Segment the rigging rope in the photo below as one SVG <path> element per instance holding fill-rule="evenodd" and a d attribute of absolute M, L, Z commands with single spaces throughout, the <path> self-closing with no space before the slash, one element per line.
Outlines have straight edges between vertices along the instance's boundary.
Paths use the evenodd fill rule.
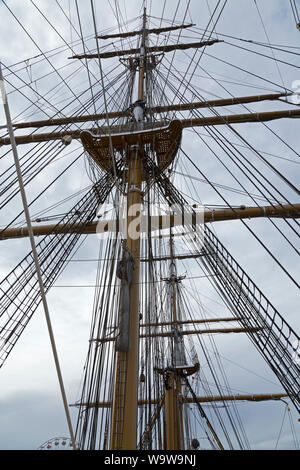
<path fill-rule="evenodd" d="M 14 159 L 22 200 L 25 215 L 28 229 L 33 259 L 41 298 L 47 325 L 49 337 L 59 383 L 62 398 L 67 422 L 73 448 L 73 450 L 76 450 L 76 444 L 71 420 L 62 375 L 55 342 L 54 336 L 46 294 L 37 250 L 33 233 L 31 221 L 22 175 L 21 168 L 19 162 L 17 148 L 13 130 L 7 97 L 5 95 L 5 90 L 3 85 L 2 95 L 3 105 L 6 117 L 7 124 L 10 136 Z M 0 64 L 0 80 L 2 84 L 4 83 L 3 80 L 2 70 Z"/>

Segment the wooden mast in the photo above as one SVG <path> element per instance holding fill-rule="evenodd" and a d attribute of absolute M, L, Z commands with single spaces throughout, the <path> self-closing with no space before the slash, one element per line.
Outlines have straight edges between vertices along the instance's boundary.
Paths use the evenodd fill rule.
<path fill-rule="evenodd" d="M 184 448 L 182 409 L 182 405 L 179 401 L 181 394 L 181 376 L 176 373 L 176 366 L 180 366 L 184 358 L 183 351 L 181 350 L 179 326 L 178 321 L 179 321 L 177 309 L 177 282 L 178 282 L 176 266 L 174 258 L 174 242 L 172 236 L 172 230 L 170 226 L 170 255 L 171 259 L 170 266 L 170 278 L 168 279 L 170 292 L 172 332 L 172 358 L 171 367 L 164 372 L 165 386 L 165 450 L 180 450 Z"/>
<path fill-rule="evenodd" d="M 220 450 L 225 450 L 216 433 L 207 416 L 195 398 L 194 393 L 187 379 L 188 376 L 193 374 L 199 370 L 199 363 L 197 362 L 192 366 L 187 366 L 182 339 L 182 333 L 180 329 L 180 311 L 177 307 L 178 288 L 178 284 L 183 278 L 177 276 L 176 263 L 174 259 L 174 242 L 172 236 L 172 230 L 170 226 L 170 255 L 171 259 L 170 268 L 170 278 L 167 280 L 170 286 L 172 331 L 172 349 L 171 366 L 163 371 L 165 383 L 165 450 L 184 450 L 185 446 L 183 416 L 183 408 L 182 385 L 185 381 L 193 395 L 194 401 L 200 409 L 201 415 L 205 420 L 206 424 Z"/>
<path fill-rule="evenodd" d="M 125 249 L 129 255 L 133 266 L 132 281 L 128 289 L 129 295 L 128 342 L 125 346 L 121 344 L 116 349 L 116 373 L 113 402 L 110 446 L 111 450 L 135 450 L 137 443 L 137 430 L 139 351 L 139 275 L 140 253 L 140 227 L 135 224 L 137 216 L 141 213 L 142 158 L 143 150 L 139 144 L 129 147 L 128 156 L 128 184 L 127 207 L 127 238 L 125 242 Z M 144 84 L 146 53 L 146 9 L 144 9 L 143 20 L 143 31 L 140 50 L 138 78 L 138 100 L 134 105 L 133 112 L 138 128 L 142 129 L 143 121 Z M 121 336 L 127 333 L 120 331 Z M 126 315 L 123 310 L 122 315 Z"/>

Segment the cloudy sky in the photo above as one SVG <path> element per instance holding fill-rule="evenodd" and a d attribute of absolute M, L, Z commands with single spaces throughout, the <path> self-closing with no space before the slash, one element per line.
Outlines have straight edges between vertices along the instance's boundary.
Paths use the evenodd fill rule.
<path fill-rule="evenodd" d="M 2 46 L 0 59 L 3 64 L 12 116 L 15 121 L 42 119 L 56 115 L 58 110 L 88 88 L 88 75 L 84 65 L 68 59 L 73 53 L 82 53 L 82 45 L 78 37 L 79 26 L 75 0 L 8 0 L 0 3 L 0 38 Z M 300 79 L 298 55 L 286 54 L 279 50 L 283 46 L 290 46 L 288 50 L 297 53 L 300 48 L 300 33 L 296 28 L 289 0 L 229 0 L 218 4 L 225 5 L 215 30 L 218 38 L 226 41 L 206 49 L 194 72 L 192 81 L 195 95 L 207 99 L 254 95 L 292 89 L 293 82 Z M 68 435 L 42 309 L 38 309 L 0 372 L 0 449 L 36 449 L 44 442 L 56 436 Z M 74 262 L 69 265 L 47 295 L 69 403 L 79 400 L 83 367 L 88 345 L 90 322 L 93 303 L 93 288 L 75 288 L 79 285 L 94 285 L 97 263 Z M 215 223 L 212 229 L 253 280 L 295 330 L 299 331 L 299 300 L 297 288 L 240 221 Z M 243 124 L 235 127 L 240 133 L 296 186 L 299 180 L 299 121 L 293 119 L 261 124 Z M 237 393 L 269 393 L 283 391 L 278 381 L 243 335 L 234 335 L 234 342 L 226 336 L 215 338 L 233 389 Z M 282 426 L 278 448 L 294 449 L 294 440 L 285 402 L 240 405 L 240 411 L 252 448 L 274 448 Z M 249 192 L 257 194 L 257 189 L 247 181 L 204 128 L 198 128 L 199 136 L 186 129 L 183 139 L 183 149 L 212 182 L 238 188 L 238 184 L 215 156 L 220 158 Z M 168 26 L 175 19 L 176 23 L 192 21 L 198 29 L 182 35 L 182 42 L 198 41 L 209 22 L 210 14 L 219 2 L 215 0 L 183 0 L 178 2 L 167 0 L 162 25 Z M 32 207 L 32 220 L 41 211 L 73 194 L 72 205 L 79 199 L 79 192 L 91 184 L 82 157 Z M 98 32 L 118 28 L 117 20 L 132 21 L 128 26 L 130 30 L 138 27 L 143 5 L 141 1 L 119 1 L 118 19 L 115 13 L 114 2 L 94 0 Z M 190 200 L 211 206 L 225 205 L 225 201 L 203 181 L 185 179 L 180 172 L 200 178 L 182 152 L 173 181 Z M 290 273 L 299 279 L 299 270 L 295 252 L 268 220 L 246 221 Z M 27 186 L 29 202 L 80 153 L 79 144 L 74 142 L 66 149 L 62 148 L 58 157 Z M 29 250 L 29 240 L 12 240 L 0 242 L 0 274 L 5 277 Z M 289 201 L 298 203 L 300 198 L 248 149 L 238 147 Z M 96 50 L 90 2 L 78 0 L 82 30 L 89 50 Z M 224 316 L 226 310 L 208 283 L 196 283 L 202 302 L 207 309 Z M 240 113 L 293 108 L 285 103 L 260 102 L 256 104 L 220 109 L 220 114 Z M 95 259 L 98 252 L 98 238 L 90 235 L 76 254 L 76 259 Z M 21 211 L 21 203 L 17 197 L 2 209 L 0 226 L 4 226 Z M 173 65 L 178 76 L 183 76 L 193 58 L 193 51 L 177 54 Z M 146 2 L 153 26 L 159 26 L 164 2 L 154 0 Z M 225 190 L 221 193 L 231 205 L 253 204 L 250 197 Z M 276 224 L 298 248 L 299 242 L 293 231 L 281 220 Z M 228 36 L 278 45 L 278 50 L 250 45 Z M 241 147 L 244 143 L 221 125 L 219 138 L 227 138 Z M 1 173 L 13 162 L 10 152 L 0 160 Z M 118 65 L 113 74 L 122 72 L 122 64 L 110 60 L 104 73 Z M 71 207 L 68 202 L 46 214 L 59 214 Z M 99 77 L 99 67 L 95 60 L 91 65 L 92 77 Z M 292 407 L 291 414 L 299 440 L 299 423 Z M 166 56 L 161 70 L 166 76 L 170 57 Z M 76 102 L 62 111 L 62 115 L 81 106 Z M 191 269 L 191 275 L 197 275 L 196 267 L 185 264 L 181 269 Z M 30 149 L 30 145 L 18 148 L 21 157 Z M 270 58 L 241 49 L 237 45 L 265 54 Z M 192 74 L 199 53 L 188 72 Z M 116 48 L 116 44 L 109 43 L 106 50 Z M 1 108 L 0 125 L 5 123 Z M 76 420 L 76 410 L 71 408 L 72 417 Z M 176 76 L 169 79 L 177 86 Z M 60 73 L 53 73 L 53 68 L 59 69 Z M 44 13 L 46 20 L 35 6 Z M 61 83 L 63 77 L 68 85 Z"/>

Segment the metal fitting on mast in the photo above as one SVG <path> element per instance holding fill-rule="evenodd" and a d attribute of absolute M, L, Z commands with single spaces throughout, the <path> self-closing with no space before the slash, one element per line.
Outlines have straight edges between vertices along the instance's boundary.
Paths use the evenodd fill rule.
<path fill-rule="evenodd" d="M 139 124 L 142 125 L 144 116 L 145 101 L 137 100 L 133 105 L 133 113 L 135 121 Z"/>

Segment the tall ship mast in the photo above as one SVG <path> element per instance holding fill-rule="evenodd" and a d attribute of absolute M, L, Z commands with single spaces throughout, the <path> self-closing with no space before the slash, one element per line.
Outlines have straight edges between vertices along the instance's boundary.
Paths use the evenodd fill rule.
<path fill-rule="evenodd" d="M 2 160 L 1 209 L 5 217 L 0 234 L 3 253 L 19 242 L 27 251 L 0 282 L 1 372 L 22 352 L 22 341 L 40 309 L 45 315 L 69 433 L 62 441 L 78 450 L 153 450 L 250 449 L 253 445 L 245 427 L 252 419 L 242 416 L 244 406 L 270 406 L 282 418 L 282 412 L 289 414 L 293 444 L 299 446 L 293 421 L 298 419 L 300 408 L 300 340 L 297 333 L 296 300 L 299 290 L 295 260 L 299 252 L 299 191 L 296 180 L 299 149 L 271 124 L 283 122 L 297 130 L 300 113 L 296 82 L 287 84 L 282 75 L 283 67 L 299 68 L 292 60 L 300 54 L 298 46 L 271 43 L 258 1 L 252 4 L 266 38 L 265 42 L 223 33 L 220 25 L 230 2 L 178 2 L 176 7 L 165 2 L 143 2 L 134 21 L 125 21 L 120 1 L 110 6 L 117 23 L 115 28 L 99 28 L 101 4 L 92 0 L 83 10 L 77 1 L 56 4 L 70 31 L 71 42 L 50 19 L 51 14 L 31 0 L 33 12 L 47 24 L 64 45 L 45 52 L 7 1 L 1 7 L 40 53 L 10 66 L 0 60 L 4 118 L 0 140 Z M 58 278 L 86 261 L 88 267 L 77 274 L 87 280 L 92 272 L 94 293 L 84 314 L 87 350 L 79 391 L 73 403 L 64 382 L 64 358 L 59 357 L 54 334 L 57 318 L 52 313 L 62 298 L 67 306 L 68 290 L 61 297 Z M 90 185 L 76 193 L 75 205 L 69 196 L 49 206 L 48 196 L 59 181 L 72 188 L 72 171 L 80 161 Z M 254 55 L 257 61 L 272 61 L 282 82 L 258 72 L 227 60 L 229 51 L 238 48 L 237 59 Z M 245 370 L 271 383 L 256 392 L 247 392 L 241 380 Z M 265 256 L 271 282 L 278 286 L 268 289 L 275 301 L 259 286 Z M 282 152 L 261 151 L 259 143 L 261 128 Z M 234 69 L 236 77 L 212 71 L 205 61 L 212 59 Z M 228 372 L 222 352 L 233 347 L 231 366 L 240 368 L 235 377 Z M 299 34 L 297 3 L 289 2 L 289 14 L 294 20 L 294 34 Z M 79 318 L 80 293 L 76 292 L 78 305 L 72 303 L 72 315 L 68 320 L 68 334 L 72 334 L 72 316 Z M 44 63 L 48 89 L 34 75 L 38 63 Z M 232 94 L 228 83 L 265 92 Z M 206 77 L 224 92 L 221 96 L 202 88 Z M 46 180 L 44 176 L 61 159 L 69 162 Z M 236 254 L 251 262 L 252 277 L 238 260 Z M 91 30 L 85 35 L 82 27 L 88 11 Z M 257 367 L 256 373 L 248 368 L 248 351 Z M 59 437 L 47 441 L 42 449 L 58 445 Z M 201 21 L 200 3 L 208 18 L 205 24 Z M 64 67 L 72 67 L 72 73 L 65 77 Z M 55 98 L 60 86 L 66 96 Z M 241 79 L 239 73 L 247 73 L 248 82 Z M 22 207 L 14 201 L 21 194 Z M 71 356 L 78 356 L 74 342 Z M 63 213 L 53 215 L 61 205 Z M 29 253 L 26 238 L 30 239 L 31 249 Z M 58 82 L 51 82 L 53 73 Z M 21 95 L 21 105 L 15 101 Z"/>

